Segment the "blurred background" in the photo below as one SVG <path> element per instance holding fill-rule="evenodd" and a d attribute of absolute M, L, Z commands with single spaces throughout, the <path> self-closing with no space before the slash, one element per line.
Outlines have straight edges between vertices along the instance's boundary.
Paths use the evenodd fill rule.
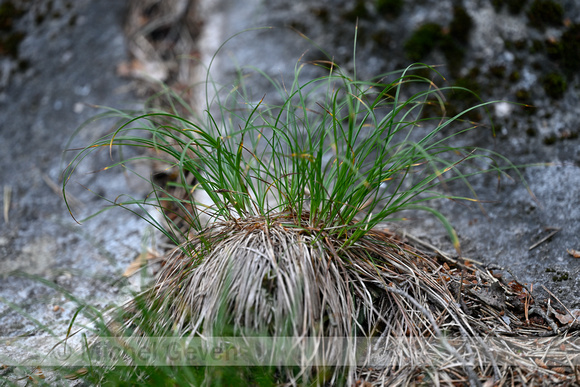
<path fill-rule="evenodd" d="M 0 336 L 31 335 L 39 329 L 10 306 L 18 305 L 37 320 L 65 329 L 76 308 L 64 295 L 30 279 L 7 275 L 15 269 L 39 276 L 102 308 L 124 298 L 122 274 L 138 256 L 160 254 L 164 246 L 145 222 L 125 211 L 110 211 L 80 225 L 73 220 L 61 197 L 62 171 L 76 150 L 114 129 L 114 120 L 91 121 L 76 135 L 76 129 L 106 108 L 137 109 L 165 83 L 199 109 L 203 108 L 203 93 L 194 86 L 205 79 L 208 65 L 213 59 L 211 77 L 225 86 L 233 82 L 240 66 L 257 66 L 275 79 L 291 79 L 296 64 L 329 58 L 362 80 L 418 62 L 435 65 L 444 78 L 433 79 L 438 86 L 461 86 L 473 90 L 484 100 L 506 100 L 521 104 L 496 103 L 489 111 L 496 130 L 494 137 L 487 117 L 478 112 L 468 118 L 486 125 L 461 140 L 468 144 L 485 147 L 509 157 L 514 164 L 548 163 L 552 166 L 522 168 L 522 173 L 537 200 L 518 181 L 481 179 L 475 186 L 485 210 L 452 202 L 434 203 L 455 225 L 466 256 L 491 265 L 510 267 L 516 276 L 540 290 L 543 284 L 571 309 L 580 306 L 580 260 L 570 252 L 580 251 L 580 3 L 574 0 L 292 0 L 197 0 L 2 0 L 0 7 L 0 184 L 2 191 L 2 218 L 0 224 Z M 94 193 L 114 200 L 120 193 L 143 199 L 150 191 L 145 183 L 118 170 L 94 173 L 105 166 L 109 156 L 104 152 L 86 162 L 71 185 L 71 209 L 79 220 L 105 205 Z M 412 235 L 445 251 L 453 252 L 444 229 L 434 219 L 414 217 L 411 221 L 387 226 Z M 479 102 L 470 93 L 449 94 L 446 106 L 449 115 Z M 249 78 L 252 91 L 259 97 L 274 91 L 258 79 Z M 151 165 L 135 166 L 145 176 L 152 174 Z M 308 67 L 303 74 L 306 78 L 317 73 L 318 69 Z"/>

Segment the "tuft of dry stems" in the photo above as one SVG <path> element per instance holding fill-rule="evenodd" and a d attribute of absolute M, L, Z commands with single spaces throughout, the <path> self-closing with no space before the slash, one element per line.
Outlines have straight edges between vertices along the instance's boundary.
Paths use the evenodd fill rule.
<path fill-rule="evenodd" d="M 184 336 L 241 336 L 292 337 L 299 352 L 304 353 L 300 370 L 281 367 L 281 381 L 296 385 L 316 375 L 318 383 L 334 383 L 344 379 L 349 384 L 362 380 L 379 385 L 405 385 L 412 383 L 443 381 L 478 385 L 485 380 L 518 379 L 505 364 L 516 365 L 522 375 L 549 375 L 552 369 L 541 367 L 506 344 L 504 335 L 522 334 L 539 335 L 550 333 L 549 320 L 537 320 L 535 325 L 525 321 L 530 310 L 522 310 L 519 299 L 532 296 L 516 280 L 508 281 L 501 276 L 467 261 L 464 267 L 448 257 L 426 253 L 408 244 L 389 231 L 371 230 L 354 244 L 347 245 L 327 230 L 313 228 L 308 223 L 308 216 L 286 212 L 268 218 L 254 217 L 216 223 L 178 248 L 167 259 L 152 289 L 142 294 L 146 311 L 156 316 L 157 320 L 143 319 L 136 307 L 126 325 L 135 335 Z M 316 361 L 301 347 L 305 338 L 321 346 L 327 338 L 346 338 L 346 345 L 326 348 L 316 354 Z M 455 298 L 463 270 L 465 274 L 462 299 Z M 339 364 L 319 378 L 324 367 L 311 364 Z M 359 343 L 361 339 L 372 342 L 361 356 Z M 144 320 L 153 326 L 143 327 Z"/>

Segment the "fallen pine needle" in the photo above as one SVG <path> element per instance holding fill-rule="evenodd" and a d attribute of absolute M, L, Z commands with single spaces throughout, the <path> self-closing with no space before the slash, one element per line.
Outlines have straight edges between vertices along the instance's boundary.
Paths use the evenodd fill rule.
<path fill-rule="evenodd" d="M 3 211 L 4 221 L 7 225 L 9 222 L 9 212 L 11 200 L 12 191 L 12 187 L 8 185 L 5 185 L 4 187 L 3 204 L 4 202 Z"/>
<path fill-rule="evenodd" d="M 552 237 L 562 229 L 560 228 L 554 228 L 552 232 L 542 239 L 531 246 L 529 247 L 529 251 L 530 251 L 542 244 Z"/>

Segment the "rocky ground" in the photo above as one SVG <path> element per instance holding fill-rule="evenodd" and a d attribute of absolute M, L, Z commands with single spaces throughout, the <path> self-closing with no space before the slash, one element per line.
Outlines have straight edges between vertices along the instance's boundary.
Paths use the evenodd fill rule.
<path fill-rule="evenodd" d="M 0 186 L 3 190 L 3 218 L 0 223 L 0 338 L 33 338 L 40 332 L 39 324 L 50 326 L 61 338 L 79 305 L 69 300 L 62 291 L 56 291 L 34 279 L 10 275 L 16 270 L 41 278 L 82 300 L 103 308 L 121 299 L 120 289 L 126 284 L 121 277 L 127 267 L 151 241 L 148 227 L 136 216 L 124 211 L 113 211 L 81 225 L 77 224 L 70 215 L 61 195 L 62 171 L 72 156 L 65 149 L 83 146 L 110 131 L 114 121 L 106 120 L 91 123 L 69 144 L 72 135 L 81 124 L 103 110 L 92 106 L 97 105 L 121 108 L 133 108 L 140 105 L 128 90 L 129 82 L 116 75 L 116 68 L 127 56 L 126 40 L 122 30 L 127 6 L 117 1 L 39 1 L 14 3 L 22 12 L 12 16 L 11 26 L 2 30 L 2 38 L 10 34 L 21 33 L 22 38 L 16 51 L 1 57 L 2 83 L 0 87 Z M 84 165 L 71 187 L 72 209 L 79 220 L 103 207 L 103 202 L 80 185 L 89 186 L 95 193 L 113 198 L 123 192 L 142 198 L 149 192 L 146 184 L 119 171 L 92 174 L 107 164 L 107 152 L 102 152 Z M 52 347 L 48 340 L 31 346 L 24 341 L 17 346 L 32 348 L 42 354 Z M 0 363 L 4 364 L 2 358 L 5 348 L 0 353 Z"/>
<path fill-rule="evenodd" d="M 450 1 L 400 1 L 376 1 L 257 1 L 201 1 L 196 13 L 197 43 L 196 57 L 207 63 L 224 39 L 244 29 L 265 26 L 277 28 L 243 33 L 225 46 L 213 69 L 218 81 L 229 83 L 237 65 L 256 65 L 278 79 L 292 74 L 295 63 L 308 51 L 303 60 L 322 59 L 320 52 L 294 31 L 303 32 L 352 72 L 355 23 L 359 24 L 356 60 L 359 78 L 377 75 L 417 61 L 446 65 L 440 69 L 447 79 L 442 85 L 464 85 L 477 90 L 485 100 L 503 99 L 534 105 L 534 109 L 500 103 L 491 111 L 498 130 L 494 140 L 487 132 L 463 139 L 508 155 L 515 164 L 550 163 L 554 166 L 523 168 L 523 174 L 537 201 L 532 198 L 523 184 L 503 181 L 498 191 L 496 183 L 482 178 L 475 187 L 480 197 L 493 202 L 485 204 L 485 215 L 477 207 L 444 202 L 436 204 L 456 226 L 465 255 L 488 264 L 510 267 L 514 274 L 540 291 L 544 285 L 570 308 L 580 308 L 579 261 L 566 251 L 580 249 L 580 188 L 579 65 L 570 54 L 580 39 L 574 26 L 580 23 L 580 8 L 574 0 L 561 0 L 562 15 L 545 22 L 533 17 L 533 1 L 521 2 L 521 9 L 507 1 L 465 1 L 463 7 L 473 25 L 468 32 L 456 26 L 468 25 L 467 21 L 455 22 L 464 14 Z M 122 273 L 142 250 L 151 245 L 151 232 L 139 218 L 124 211 L 109 212 L 79 226 L 71 218 L 59 192 L 64 149 L 82 146 L 111 130 L 112 120 L 95 122 L 81 132 L 71 144 L 66 144 L 79 125 L 100 111 L 90 105 L 131 108 L 139 105 L 127 80 L 117 76 L 118 65 L 129 63 L 128 40 L 123 31 L 127 7 L 120 1 L 61 0 L 29 1 L 13 2 L 21 10 L 0 25 L 3 43 L 11 36 L 18 44 L 0 46 L 0 183 L 4 193 L 0 235 L 0 337 L 33 337 L 40 331 L 34 320 L 55 328 L 58 335 L 64 332 L 77 306 L 64 295 L 32 279 L 7 275 L 15 269 L 41 277 L 100 308 L 122 300 Z M 107 153 L 86 162 L 77 180 L 99 194 L 111 198 L 123 192 L 142 198 L 149 192 L 147 185 L 118 171 L 90 174 L 107 164 Z M 427 216 L 409 223 L 389 225 L 451 252 L 444 229 Z M 75 181 L 71 193 L 76 199 L 73 208 L 79 220 L 104 204 Z M 437 42 L 412 51 L 407 44 L 422 24 L 436 23 L 428 40 Z M 200 75 L 180 74 L 179 82 L 199 79 Z M 269 90 L 257 82 L 254 88 L 260 97 Z M 169 76 L 157 67 L 150 71 L 162 79 Z M 532 246 L 557 229 L 557 233 L 531 250 Z"/>

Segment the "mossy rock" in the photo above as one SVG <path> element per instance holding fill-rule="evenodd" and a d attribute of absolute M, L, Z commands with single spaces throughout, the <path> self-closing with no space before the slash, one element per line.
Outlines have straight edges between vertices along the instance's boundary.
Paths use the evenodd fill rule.
<path fill-rule="evenodd" d="M 509 81 L 513 83 L 517 82 L 521 79 L 521 75 L 519 71 L 515 70 L 514 71 L 510 73 L 509 77 Z"/>
<path fill-rule="evenodd" d="M 454 16 L 449 25 L 449 33 L 444 33 L 443 27 L 436 23 L 427 23 L 418 28 L 406 42 L 404 47 L 405 53 L 410 60 L 419 61 L 423 59 L 435 49 L 439 48 L 445 56 L 450 72 L 455 75 L 459 72 L 465 56 L 465 52 L 471 30 L 473 27 L 473 20 L 463 7 L 456 6 L 454 9 Z"/>
<path fill-rule="evenodd" d="M 0 31 L 10 31 L 13 26 L 13 20 L 23 15 L 23 11 L 17 8 L 11 1 L 7 1 L 0 5 Z"/>
<path fill-rule="evenodd" d="M 526 5 L 527 1 L 525 0 L 491 0 L 491 3 L 496 11 L 496 12 L 500 12 L 505 5 L 507 5 L 508 10 L 511 14 L 515 15 L 520 13 Z"/>
<path fill-rule="evenodd" d="M 442 27 L 436 23 L 428 23 L 419 27 L 407 41 L 405 42 L 404 49 L 406 56 L 411 60 L 418 61 L 426 57 L 441 41 L 443 37 Z"/>
<path fill-rule="evenodd" d="M 525 0 L 506 0 L 508 10 L 511 14 L 515 15 L 520 13 L 526 5 L 527 1 Z"/>
<path fill-rule="evenodd" d="M 564 78 L 561 74 L 557 73 L 550 73 L 543 78 L 542 83 L 545 91 L 548 96 L 554 99 L 558 99 L 562 98 L 567 88 L 567 84 Z"/>
<path fill-rule="evenodd" d="M 397 18 L 402 12 L 404 5 L 404 0 L 376 0 L 376 8 L 378 13 L 388 18 Z"/>
<path fill-rule="evenodd" d="M 4 37 L 0 37 L 0 55 L 4 55 L 13 57 L 14 58 L 18 58 L 19 46 L 21 42 L 24 38 L 25 34 L 21 32 L 14 32 Z"/>
<path fill-rule="evenodd" d="M 492 65 L 494 66 L 490 66 L 489 71 L 490 74 L 495 77 L 500 79 L 504 78 L 506 72 L 506 68 L 505 65 Z"/>
<path fill-rule="evenodd" d="M 463 44 L 467 44 L 469 39 L 470 34 L 473 27 L 473 20 L 464 8 L 456 5 L 453 9 L 454 16 L 449 26 L 449 33 L 454 39 Z"/>
<path fill-rule="evenodd" d="M 562 59 L 563 65 L 565 69 L 570 71 L 577 72 L 580 70 L 580 24 L 573 24 L 564 32 L 561 39 L 562 53 Z"/>
<path fill-rule="evenodd" d="M 549 39 L 545 41 L 545 46 L 546 52 L 549 58 L 553 60 L 559 60 L 562 58 L 563 52 L 563 45 L 561 41 Z"/>
<path fill-rule="evenodd" d="M 524 104 L 523 108 L 526 113 L 530 115 L 534 114 L 537 110 L 537 107 L 534 106 L 531 94 L 529 90 L 525 89 L 520 89 L 515 92 L 516 99 L 518 103 Z M 535 136 L 535 130 L 530 128 L 525 132 L 530 136 Z"/>
<path fill-rule="evenodd" d="M 449 35 L 444 35 L 442 39 L 441 38 L 440 48 L 444 55 L 446 59 L 449 70 L 452 75 L 457 75 L 461 69 L 465 55 L 465 48 L 461 45 Z"/>
<path fill-rule="evenodd" d="M 481 86 L 473 77 L 469 76 L 468 77 L 458 78 L 455 83 L 453 87 L 463 88 L 468 90 L 454 90 L 453 94 L 456 99 L 462 100 L 471 105 L 480 103 L 481 102 L 477 96 L 481 94 Z"/>
<path fill-rule="evenodd" d="M 354 22 L 355 22 L 359 19 L 365 19 L 369 16 L 367 8 L 364 0 L 357 0 L 355 3 L 354 7 L 349 11 L 343 13 L 343 17 L 348 20 Z"/>
<path fill-rule="evenodd" d="M 564 14 L 562 6 L 558 3 L 552 0 L 534 0 L 527 13 L 530 24 L 534 27 L 542 29 L 547 26 L 561 26 Z"/>

